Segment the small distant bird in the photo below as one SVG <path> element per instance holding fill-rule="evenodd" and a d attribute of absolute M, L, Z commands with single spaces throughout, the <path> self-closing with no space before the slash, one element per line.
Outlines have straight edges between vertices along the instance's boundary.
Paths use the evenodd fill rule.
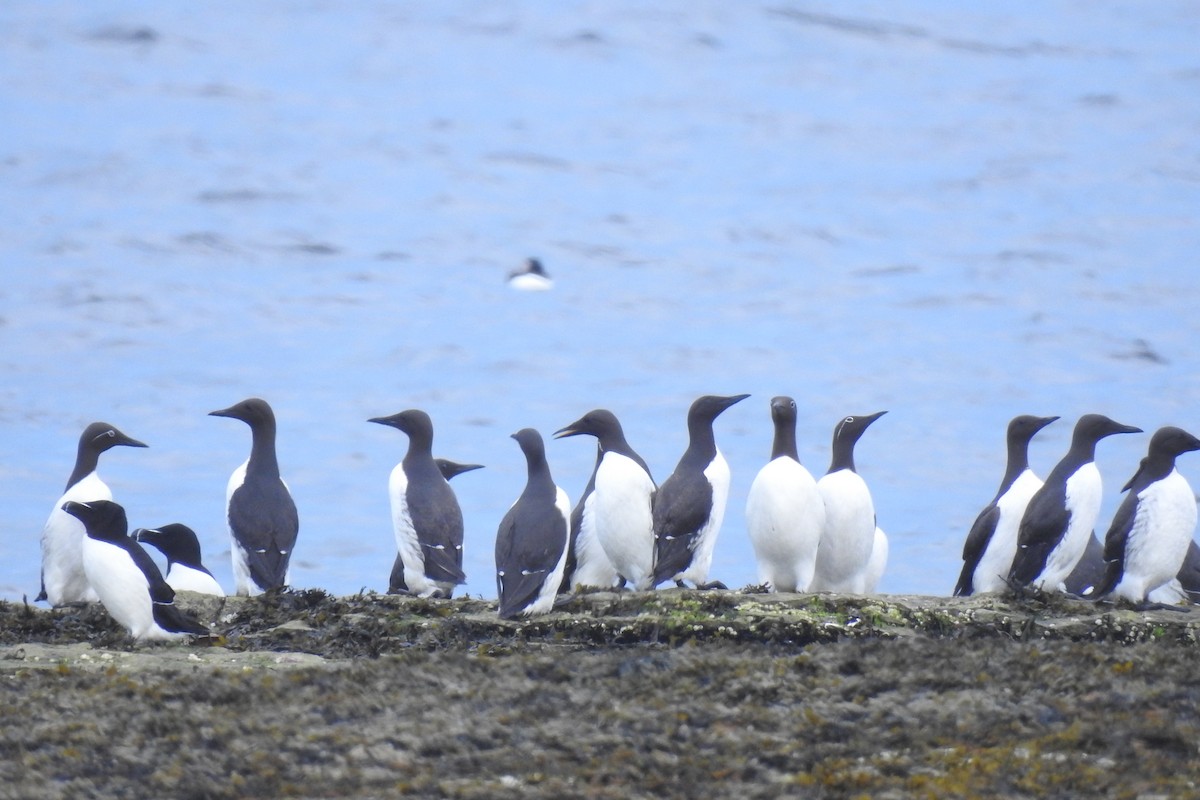
<path fill-rule="evenodd" d="M 654 536 L 652 508 L 656 487 L 647 465 L 628 443 L 619 420 L 610 410 L 596 409 L 555 433 L 555 438 L 583 435 L 593 435 L 597 441 L 597 462 L 588 488 L 572 514 L 571 541 L 572 546 L 568 561 L 573 555 L 572 588 L 585 586 L 607 588 L 627 582 L 639 591 L 651 588 L 654 553 Z"/>
<path fill-rule="evenodd" d="M 178 523 L 172 523 L 155 528 L 138 528 L 133 533 L 133 538 L 140 543 L 152 545 L 167 558 L 168 567 L 166 581 L 176 592 L 187 591 L 224 597 L 224 591 L 211 573 L 202 563 L 199 541 L 194 531 L 188 526 Z"/>
<path fill-rule="evenodd" d="M 732 396 L 702 396 L 692 403 L 687 416 L 689 444 L 671 476 L 666 479 L 655 496 L 653 518 L 655 540 L 653 586 L 669 579 L 681 587 L 689 580 L 699 589 L 726 588 L 720 581 L 707 581 L 714 547 L 723 519 L 730 482 L 730 469 L 715 442 L 713 422 L 723 411 L 750 395 L 743 394 Z"/>
<path fill-rule="evenodd" d="M 238 419 L 249 425 L 252 435 L 252 447 L 249 459 L 234 471 L 227 485 L 227 516 L 231 537 L 231 552 L 237 596 L 251 595 L 286 586 L 289 582 L 289 565 L 299 528 L 298 513 L 287 486 L 280 475 L 276 451 L 276 423 L 274 413 L 266 401 L 258 398 L 249 398 L 226 409 L 210 412 L 210 415 Z"/>
<path fill-rule="evenodd" d="M 128 526 L 125 511 L 120 505 L 106 500 L 84 503 L 67 500 L 62 510 L 81 521 L 87 533 L 82 544 L 84 569 L 90 582 L 108 613 L 136 639 L 172 639 L 187 635 L 208 635 L 211 631 L 173 605 L 174 591 L 163 579 L 158 567 L 140 545 L 127 535 Z"/>
<path fill-rule="evenodd" d="M 1043 483 L 1029 467 L 1028 453 L 1029 443 L 1034 435 L 1059 417 L 1043 417 L 1020 415 L 1011 420 L 1007 429 L 1007 468 L 995 497 L 978 515 L 964 543 L 963 554 L 964 565 L 954 591 L 954 596 L 968 596 L 977 592 L 997 592 L 1007 588 L 1006 579 L 1016 552 L 1018 528 L 1028 502 Z"/>
<path fill-rule="evenodd" d="M 390 587 L 390 591 L 426 597 L 451 597 L 455 586 L 466 582 L 462 569 L 464 524 L 461 510 L 454 492 L 432 456 L 433 426 L 428 413 L 418 409 L 410 409 L 390 416 L 373 418 L 368 421 L 395 428 L 408 436 L 409 444 L 403 460 L 393 468 L 389 478 L 389 490 L 393 527 L 399 558 L 403 563 L 403 580 Z"/>
<path fill-rule="evenodd" d="M 467 472 L 483 468 L 484 465 L 459 463 L 445 458 L 435 458 L 434 461 L 443 477 L 448 481 Z M 407 594 L 408 590 L 404 580 L 404 562 L 398 551 L 390 574 L 388 594 Z"/>
<path fill-rule="evenodd" d="M 817 591 L 866 593 L 867 572 L 875 542 L 877 526 L 874 504 L 867 483 L 855 472 L 854 447 L 865 430 L 886 412 L 882 411 L 870 415 L 845 417 L 834 428 L 831 466 L 816 485 L 825 503 L 826 520 L 818 549 L 816 567 L 811 589 Z"/>
<path fill-rule="evenodd" d="M 774 426 L 774 436 L 771 459 L 759 472 L 749 490 L 745 511 L 747 529 L 757 560 L 760 578 L 773 592 L 807 592 L 814 574 L 818 547 L 825 522 L 825 508 L 815 480 L 799 460 L 796 442 L 796 403 L 791 397 L 777 396 L 770 401 L 770 411 Z"/>
<path fill-rule="evenodd" d="M 1016 588 L 1032 585 L 1045 591 L 1064 591 L 1066 580 L 1084 553 L 1100 509 L 1102 494 L 1102 478 L 1094 462 L 1096 445 L 1102 438 L 1117 434 L 1142 432 L 1139 428 L 1120 424 L 1101 414 L 1086 414 L 1078 420 L 1073 431 L 1071 447 L 1030 500 L 1019 526 L 1017 552 L 1008 576 L 1009 583 Z"/>
<path fill-rule="evenodd" d="M 544 291 L 553 288 L 553 281 L 548 274 L 539 260 L 535 258 L 527 258 L 520 269 L 510 272 L 508 278 L 508 283 L 512 288 L 525 291 Z"/>
<path fill-rule="evenodd" d="M 498 529 L 495 550 L 500 617 L 505 619 L 547 613 L 552 609 L 565 567 L 571 505 L 565 492 L 554 483 L 546 458 L 543 439 L 535 429 L 525 428 L 512 435 L 522 449 L 527 463 L 527 482 L 523 492 L 501 521 Z"/>
<path fill-rule="evenodd" d="M 113 499 L 112 491 L 98 475 L 97 468 L 100 454 L 115 446 L 148 447 L 143 442 L 133 439 L 108 423 L 96 422 L 86 426 L 79 440 L 75 465 L 62 495 L 53 507 L 41 534 L 42 560 L 41 590 L 35 601 L 47 601 L 54 607 L 75 603 L 96 602 L 98 597 L 88 584 L 82 561 L 82 545 L 85 534 L 83 525 L 74 517 L 62 510 L 67 501 L 87 502 Z"/>
<path fill-rule="evenodd" d="M 1139 469 L 1121 491 L 1129 491 L 1116 513 L 1106 536 L 1104 554 L 1107 569 L 1104 581 L 1095 594 L 1098 598 L 1109 594 L 1136 603 L 1146 603 L 1148 593 L 1175 579 L 1183 565 L 1196 528 L 1197 516 L 1196 496 L 1186 479 L 1176 470 L 1175 459 L 1183 453 L 1200 450 L 1200 439 L 1177 427 L 1169 426 L 1158 429 L 1152 437 L 1146 457 L 1141 460 Z"/>

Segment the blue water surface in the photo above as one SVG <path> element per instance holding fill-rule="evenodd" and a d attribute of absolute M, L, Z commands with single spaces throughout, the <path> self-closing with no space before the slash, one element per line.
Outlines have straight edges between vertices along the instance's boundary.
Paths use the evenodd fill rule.
<path fill-rule="evenodd" d="M 254 394 L 270 400 L 280 420 L 280 461 L 302 514 L 293 583 L 341 594 L 385 587 L 394 551 L 385 485 L 405 438 L 366 419 L 418 406 L 434 417 L 436 454 L 487 466 L 454 481 L 466 518 L 467 593 L 495 597 L 492 539 L 501 516 L 523 487 L 524 461 L 509 434 L 528 425 L 548 434 L 594 407 L 612 408 L 661 482 L 686 447 L 685 410 L 698 394 L 752 393 L 716 423 L 734 481 L 712 575 L 735 587 L 758 580 L 742 517 L 747 488 L 770 451 L 769 398 L 788 393 L 799 401 L 801 461 L 823 473 L 834 423 L 844 414 L 889 411 L 862 439 L 857 458 L 892 546 L 883 592 L 948 594 L 958 573 L 962 537 L 1003 474 L 1003 427 L 1017 413 L 1064 416 L 1035 440 L 1031 459 L 1044 475 L 1066 448 L 1074 418 L 1094 410 L 1148 430 L 1171 423 L 1200 432 L 1196 257 L 1200 238 L 1200 14 L 1192 3 L 1074 2 L 981 6 L 954 3 L 486 2 L 42 3 L 17 0 L 0 6 L 0 502 L 0 598 L 37 593 L 40 530 L 71 469 L 77 438 L 86 423 L 105 419 L 151 446 L 106 453 L 100 469 L 136 526 L 182 521 L 196 528 L 217 578 L 232 587 L 223 511 L 225 480 L 249 452 L 247 428 L 206 414 Z M 1149 435 L 1103 441 L 1097 459 L 1107 485 L 1101 536 Z M 593 466 L 593 445 L 570 438 L 547 445 L 555 476 L 574 500 Z M 535 254 L 557 280 L 548 293 L 515 293 L 503 276 Z M 1180 470 L 1200 477 L 1200 460 L 1187 456 Z"/>

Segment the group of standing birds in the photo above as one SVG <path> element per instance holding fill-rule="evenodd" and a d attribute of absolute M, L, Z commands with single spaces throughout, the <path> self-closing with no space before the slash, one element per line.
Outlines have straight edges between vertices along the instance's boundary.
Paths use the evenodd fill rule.
<path fill-rule="evenodd" d="M 954 595 L 1030 587 L 1091 598 L 1118 597 L 1140 604 L 1152 601 L 1171 603 L 1187 598 L 1197 587 L 1193 573 L 1200 555 L 1193 541 L 1197 518 L 1196 495 L 1174 465 L 1178 455 L 1200 449 L 1200 439 L 1174 425 L 1161 428 L 1152 436 L 1146 456 L 1122 491 L 1128 493 L 1114 516 L 1102 547 L 1093 535 L 1101 505 L 1103 480 L 1095 464 L 1097 443 L 1109 436 L 1142 431 L 1099 414 L 1086 414 L 1076 422 L 1069 450 L 1042 482 L 1028 466 L 1028 447 L 1033 436 L 1059 417 L 1017 416 L 1007 427 L 1007 469 L 995 498 L 979 515 L 966 540 L 963 552 L 964 564 Z"/>
<path fill-rule="evenodd" d="M 597 408 L 554 433 L 555 438 L 590 436 L 596 440 L 596 465 L 575 508 L 551 475 L 542 434 L 529 427 L 512 434 L 528 466 L 525 488 L 500 522 L 494 545 L 499 612 L 504 619 L 546 613 L 560 597 L 586 588 L 650 590 L 667 581 L 700 589 L 725 587 L 708 576 L 728 497 L 731 471 L 715 442 L 714 423 L 723 412 L 749 395 L 698 397 L 687 413 L 688 445 L 673 472 L 660 486 L 628 440 L 615 414 Z M 1101 476 L 1094 462 L 1097 443 L 1105 437 L 1141 430 L 1089 413 L 1075 425 L 1070 449 L 1043 483 L 1028 466 L 1029 441 L 1058 417 L 1018 416 L 1007 427 L 1007 469 L 995 498 L 980 514 L 967 537 L 956 595 L 1029 587 L 1093 597 L 1116 596 L 1140 603 L 1158 597 L 1168 602 L 1200 596 L 1200 549 L 1191 541 L 1197 520 L 1196 498 L 1174 464 L 1179 454 L 1200 449 L 1200 440 L 1176 427 L 1163 427 L 1154 436 L 1101 547 L 1092 533 L 1101 502 Z M 100 455 L 115 446 L 147 447 L 110 424 L 89 424 L 80 438 L 75 467 L 42 532 L 42 599 L 54 606 L 100 601 L 135 638 L 167 638 L 208 632 L 172 605 L 175 591 L 224 594 L 203 563 L 196 534 L 180 522 L 128 532 L 126 513 L 96 472 Z M 769 402 L 774 431 L 770 460 L 757 474 L 746 497 L 746 525 L 763 583 L 769 591 L 873 593 L 887 564 L 888 539 L 878 525 L 871 493 L 855 467 L 854 448 L 867 428 L 887 412 L 845 417 L 834 426 L 831 466 L 818 481 L 799 461 L 796 439 L 797 408 L 794 399 L 780 395 Z M 447 598 L 466 580 L 463 570 L 463 517 L 449 479 L 480 467 L 433 457 L 433 423 L 426 412 L 412 409 L 367 421 L 395 428 L 408 436 L 408 451 L 389 476 L 388 489 L 396 551 L 388 592 Z M 249 595 L 288 586 L 289 563 L 299 530 L 298 513 L 278 468 L 275 416 L 265 400 L 251 398 L 210 415 L 242 420 L 251 428 L 251 452 L 227 482 L 226 502 L 236 594 Z M 159 549 L 168 561 L 165 578 L 141 544 Z"/>

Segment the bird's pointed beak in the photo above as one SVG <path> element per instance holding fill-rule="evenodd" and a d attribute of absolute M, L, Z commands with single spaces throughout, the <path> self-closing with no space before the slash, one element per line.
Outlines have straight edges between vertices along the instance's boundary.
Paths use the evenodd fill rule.
<path fill-rule="evenodd" d="M 137 528 L 131 533 L 132 538 L 140 542 L 146 540 L 154 535 L 160 534 L 162 532 L 156 529 Z"/>
<path fill-rule="evenodd" d="M 559 439 L 581 434 L 581 431 L 575 429 L 579 425 L 578 421 L 556 431 L 552 434 L 552 438 Z"/>
<path fill-rule="evenodd" d="M 127 436 L 123 436 L 121 441 L 117 444 L 134 447 L 143 448 L 148 448 L 147 444 L 139 440 L 137 440 Z"/>
<path fill-rule="evenodd" d="M 68 501 L 60 508 L 65 512 L 74 516 L 76 511 L 80 509 L 90 509 L 91 507 L 88 503 L 75 501 Z"/>
<path fill-rule="evenodd" d="M 226 417 L 232 417 L 232 407 L 228 408 L 213 411 L 208 414 L 209 416 Z"/>
<path fill-rule="evenodd" d="M 1114 433 L 1118 434 L 1133 433 L 1140 433 L 1144 432 L 1142 428 L 1116 423 Z"/>

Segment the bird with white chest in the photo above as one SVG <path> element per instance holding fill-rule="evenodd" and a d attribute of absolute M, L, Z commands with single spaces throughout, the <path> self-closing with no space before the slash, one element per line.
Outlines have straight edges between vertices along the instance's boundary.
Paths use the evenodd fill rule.
<path fill-rule="evenodd" d="M 799 461 L 796 440 L 797 407 L 794 398 L 779 395 L 770 401 L 770 411 L 774 427 L 774 436 L 770 461 L 759 471 L 748 492 L 745 511 L 747 530 L 757 561 L 760 580 L 773 592 L 803 592 L 808 590 L 813 578 L 821 533 L 825 523 L 825 507 L 814 477 Z"/>
<path fill-rule="evenodd" d="M 1113 435 L 1141 432 L 1140 428 L 1122 424 L 1100 414 L 1085 414 L 1077 421 L 1072 434 L 1071 446 L 1030 500 L 1019 524 L 1017 551 L 1007 578 L 1014 589 L 1029 586 L 1045 591 L 1065 592 L 1065 582 L 1084 554 L 1100 510 L 1103 486 L 1101 475 L 1094 462 L 1098 441 Z"/>
<path fill-rule="evenodd" d="M 561 583 L 566 560 L 571 506 L 566 493 L 554 483 L 546 457 L 542 436 L 533 428 L 524 428 L 513 435 L 526 459 L 527 477 L 524 490 L 503 518 L 498 528 L 495 546 L 495 559 L 500 617 L 506 619 L 543 614 L 552 610 Z"/>
<path fill-rule="evenodd" d="M 572 567 L 571 590 L 587 587 L 607 588 L 627 583 L 637 590 L 651 589 L 654 551 L 652 508 L 656 487 L 646 462 L 632 449 L 616 416 L 606 409 L 596 409 L 554 433 L 554 439 L 582 435 L 595 436 L 598 448 L 597 459 L 589 486 L 572 514 L 572 537 L 568 563 Z"/>
<path fill-rule="evenodd" d="M 836 425 L 833 436 L 831 464 L 827 472 L 816 484 L 824 502 L 826 515 L 817 554 L 816 567 L 811 589 L 817 591 L 863 593 L 867 591 L 868 573 L 878 532 L 874 503 L 867 484 L 856 471 L 854 459 L 855 445 L 869 426 L 887 412 L 883 411 L 871 415 L 847 416 Z"/>
<path fill-rule="evenodd" d="M 99 599 L 89 584 L 82 564 L 82 545 L 85 534 L 84 526 L 78 519 L 62 510 L 67 501 L 86 502 L 113 499 L 113 493 L 97 472 L 100 455 L 113 447 L 124 446 L 143 448 L 147 445 L 126 435 L 114 426 L 103 422 L 94 422 L 86 427 L 79 439 L 75 464 L 64 491 L 51 510 L 41 535 L 42 562 L 41 591 L 35 600 L 48 602 L 55 607 L 76 603 L 95 602 Z"/>
<path fill-rule="evenodd" d="M 963 554 L 964 565 L 954 591 L 954 596 L 966 596 L 981 592 L 998 592 L 1007 588 L 1006 580 L 1016 552 L 1018 528 L 1028 502 L 1044 482 L 1029 467 L 1028 449 L 1031 439 L 1039 431 L 1056 420 L 1058 416 L 1042 417 L 1021 414 L 1010 421 L 1007 430 L 1007 463 L 1006 470 L 995 497 L 978 515 L 964 543 Z"/>
<path fill-rule="evenodd" d="M 137 528 L 132 535 L 139 543 L 152 545 L 166 557 L 168 567 L 165 580 L 175 592 L 186 591 L 217 596 L 225 596 L 223 590 L 211 572 L 202 562 L 200 544 L 195 532 L 189 527 L 180 523 L 172 523 L 154 528 Z"/>
<path fill-rule="evenodd" d="M 1168 426 L 1159 429 L 1152 437 L 1146 457 L 1141 460 L 1138 470 L 1122 490 L 1129 492 L 1116 512 L 1105 539 L 1104 556 L 1106 564 L 1105 579 L 1096 592 L 1097 598 L 1109 595 L 1136 603 L 1145 603 L 1148 594 L 1176 578 L 1184 563 L 1197 523 L 1196 497 L 1187 480 L 1178 472 L 1175 462 L 1179 455 L 1200 449 L 1200 440 L 1178 427 Z"/>
<path fill-rule="evenodd" d="M 432 454 L 433 426 L 428 413 L 418 409 L 409 409 L 390 416 L 373 418 L 368 421 L 395 428 L 407 435 L 409 442 L 405 457 L 391 471 L 388 484 L 394 534 L 403 575 L 397 580 L 394 568 L 389 590 L 394 593 L 407 593 L 423 597 L 451 597 L 455 586 L 466 582 L 462 568 L 464 524 L 460 506 L 454 492 Z"/>
<path fill-rule="evenodd" d="M 652 513 L 655 545 L 652 585 L 656 586 L 669 578 L 682 588 L 687 580 L 699 589 L 727 588 L 721 582 L 708 580 L 713 551 L 723 520 L 731 478 L 728 463 L 716 445 L 713 425 L 719 414 L 750 395 L 742 394 L 731 396 L 702 395 L 692 403 L 687 414 L 688 445 L 672 474 L 661 485 L 655 497 Z"/>
<path fill-rule="evenodd" d="M 64 504 L 64 512 L 81 521 L 86 531 L 82 551 L 82 560 L 88 579 L 108 613 L 136 639 L 163 640 L 174 639 L 190 635 L 207 635 L 210 631 L 196 620 L 185 614 L 174 605 L 174 591 L 164 580 L 157 566 L 140 545 L 127 534 L 128 526 L 125 509 L 112 501 L 101 500 L 84 503 L 69 501 Z"/>
<path fill-rule="evenodd" d="M 249 398 L 226 409 L 210 412 L 211 416 L 227 417 L 245 422 L 251 428 L 252 442 L 250 456 L 230 477 L 226 490 L 226 516 L 230 531 L 232 563 L 237 595 L 254 595 L 290 584 L 289 567 L 299 528 L 298 512 L 289 490 L 281 476 L 276 450 L 277 425 L 273 411 L 267 402 L 259 398 Z"/>

